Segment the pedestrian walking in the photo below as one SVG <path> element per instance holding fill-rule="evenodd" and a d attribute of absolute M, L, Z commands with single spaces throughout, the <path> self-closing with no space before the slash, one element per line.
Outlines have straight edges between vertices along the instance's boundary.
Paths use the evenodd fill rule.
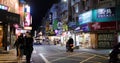
<path fill-rule="evenodd" d="M 18 61 L 20 62 L 21 58 L 22 59 L 24 47 L 24 41 L 23 34 L 20 34 L 20 37 L 19 35 L 16 41 L 15 40 L 14 47 L 16 48 L 17 56 Z"/>
<path fill-rule="evenodd" d="M 26 57 L 26 63 L 30 63 L 30 61 L 33 49 L 33 38 L 31 34 L 29 33 L 31 32 L 27 32 L 25 38 L 26 47 L 25 51 Z"/>

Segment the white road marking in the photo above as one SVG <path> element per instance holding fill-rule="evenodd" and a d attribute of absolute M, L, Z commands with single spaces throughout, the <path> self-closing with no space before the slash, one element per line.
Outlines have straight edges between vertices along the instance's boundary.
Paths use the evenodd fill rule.
<path fill-rule="evenodd" d="M 89 60 L 90 59 L 94 58 L 96 55 L 93 55 L 93 56 L 86 59 L 80 62 L 80 63 L 84 63 L 84 62 Z"/>
<path fill-rule="evenodd" d="M 80 52 L 82 53 L 73 54 L 75 53 L 68 55 L 70 56 L 63 57 L 56 59 L 52 60 L 51 62 L 57 61 L 63 59 L 74 56 L 81 54 L 84 54 L 86 52 Z"/>
<path fill-rule="evenodd" d="M 36 50 L 33 50 L 33 53 L 37 53 Z"/>
<path fill-rule="evenodd" d="M 50 63 L 44 56 L 44 55 L 40 53 L 39 56 L 40 54 L 41 58 L 46 62 L 44 63 Z"/>
<path fill-rule="evenodd" d="M 95 55 L 102 58 L 107 59 L 109 58 L 104 56 L 103 56 L 91 53 L 89 53 L 85 52 L 88 54 Z"/>

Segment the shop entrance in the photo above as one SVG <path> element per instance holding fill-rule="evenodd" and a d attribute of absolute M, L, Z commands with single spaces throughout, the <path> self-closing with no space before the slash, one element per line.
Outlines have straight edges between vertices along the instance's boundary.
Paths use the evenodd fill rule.
<path fill-rule="evenodd" d="M 2 41 L 3 39 L 3 28 L 4 27 L 0 26 L 0 47 L 4 46 L 3 45 Z"/>

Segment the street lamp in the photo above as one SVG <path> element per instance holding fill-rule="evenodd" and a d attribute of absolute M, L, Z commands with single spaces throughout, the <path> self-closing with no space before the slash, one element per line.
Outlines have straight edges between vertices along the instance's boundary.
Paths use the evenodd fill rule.
<path fill-rule="evenodd" d="M 67 2 L 67 0 L 62 0 L 63 2 Z"/>

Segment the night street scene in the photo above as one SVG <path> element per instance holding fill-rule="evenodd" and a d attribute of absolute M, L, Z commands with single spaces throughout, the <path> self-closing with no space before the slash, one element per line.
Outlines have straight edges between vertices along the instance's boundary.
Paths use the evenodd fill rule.
<path fill-rule="evenodd" d="M 120 11 L 120 0 L 0 0 L 0 63 L 120 63 Z"/>

